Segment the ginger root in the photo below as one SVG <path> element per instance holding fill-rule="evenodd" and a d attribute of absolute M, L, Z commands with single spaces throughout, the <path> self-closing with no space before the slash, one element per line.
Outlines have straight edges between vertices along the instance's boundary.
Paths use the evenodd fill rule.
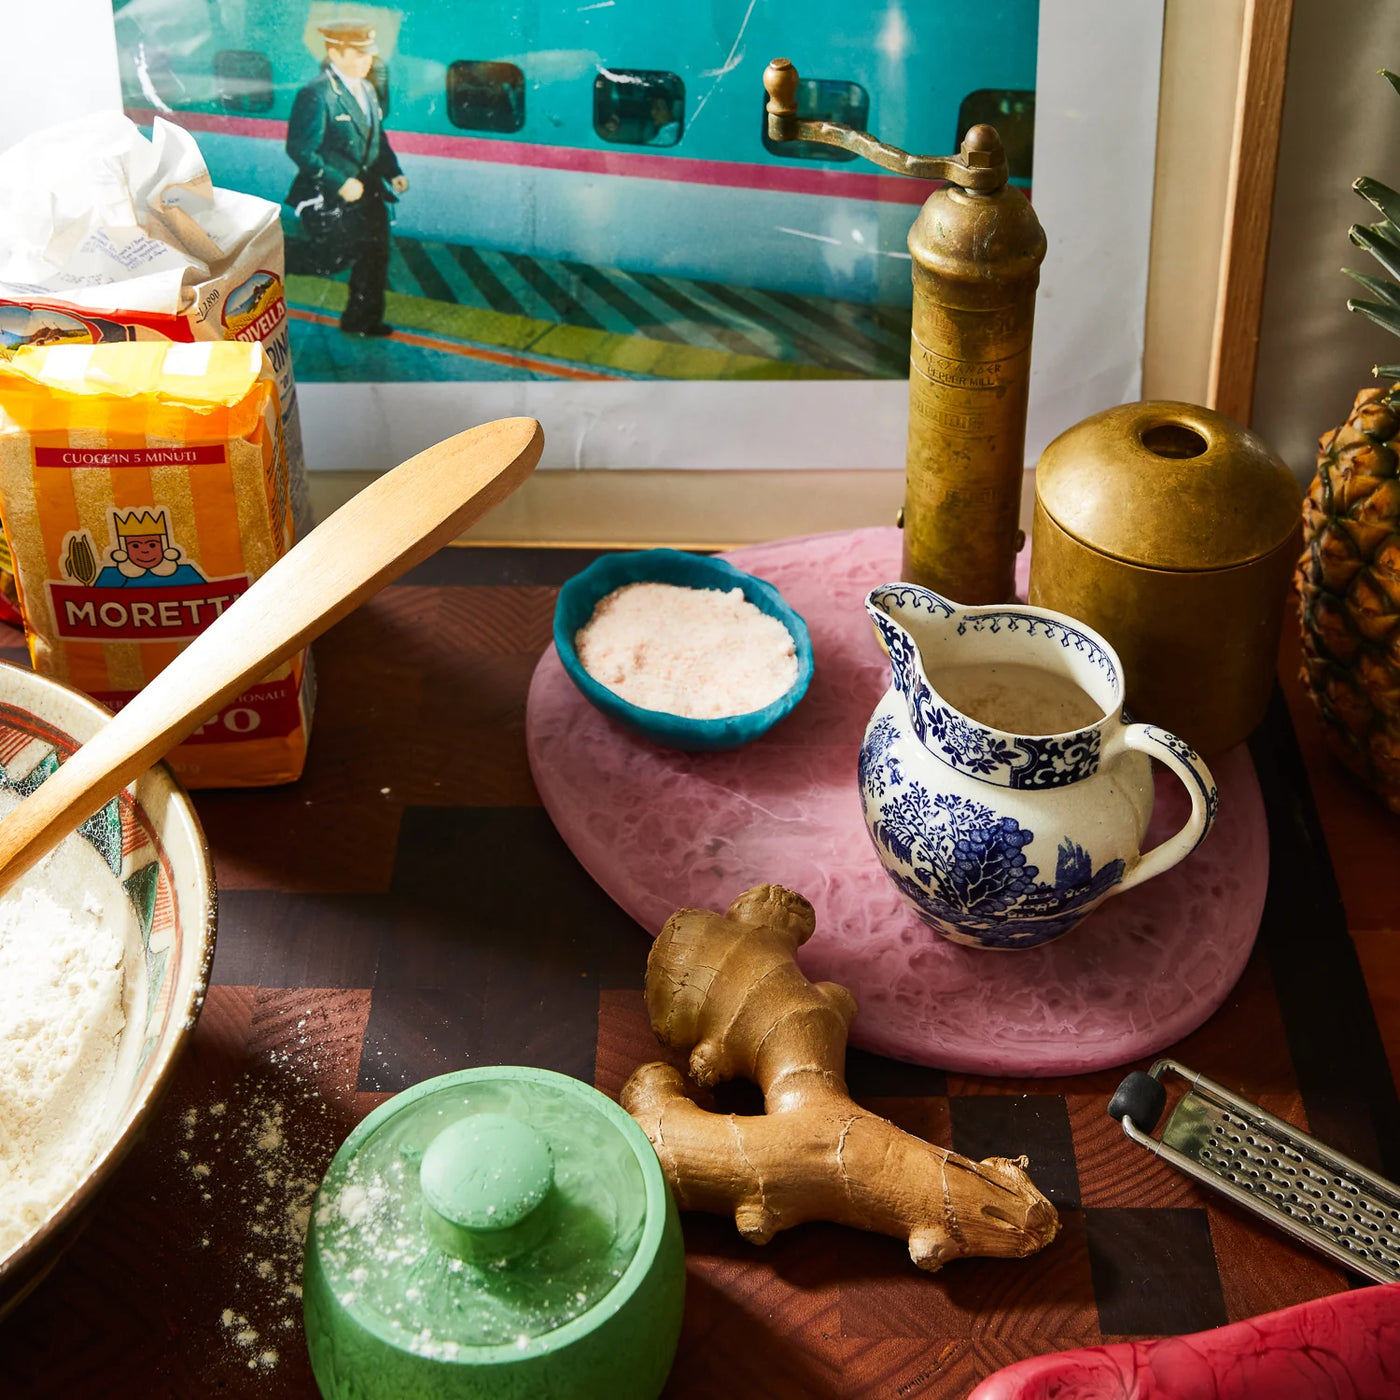
<path fill-rule="evenodd" d="M 646 997 L 653 1030 L 663 1045 L 688 1052 L 690 1073 L 703 1087 L 736 1077 L 750 1078 L 764 1093 L 762 1117 L 704 1111 L 689 1097 L 683 1076 L 666 1062 L 642 1065 L 623 1086 L 622 1103 L 652 1141 L 681 1208 L 733 1215 L 742 1236 L 764 1244 L 778 1231 L 809 1220 L 829 1220 L 905 1239 L 913 1262 L 929 1272 L 960 1256 L 1022 1257 L 1040 1250 L 1058 1233 L 1058 1216 L 1024 1171 L 1027 1159 L 990 1158 L 978 1163 L 912 1136 L 851 1101 L 843 1073 L 848 1026 L 857 1012 L 853 996 L 837 983 L 810 983 L 796 965 L 795 950 L 815 932 L 815 913 L 806 898 L 780 886 L 764 885 L 742 893 L 723 917 L 706 910 L 680 909 L 670 918 L 648 954 Z"/>

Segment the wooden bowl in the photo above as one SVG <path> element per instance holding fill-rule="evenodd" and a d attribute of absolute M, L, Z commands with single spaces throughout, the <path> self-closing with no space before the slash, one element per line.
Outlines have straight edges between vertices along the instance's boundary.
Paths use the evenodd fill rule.
<path fill-rule="evenodd" d="M 129 940 L 125 961 L 127 1019 L 115 1072 L 107 1088 L 105 1114 L 87 1170 L 48 1218 L 0 1260 L 0 1316 L 14 1306 L 46 1275 L 86 1222 L 101 1190 L 135 1142 L 171 1077 L 203 1003 L 214 952 L 217 892 L 210 853 L 193 805 L 163 762 L 150 769 L 60 846 L 53 869 L 60 870 L 70 843 L 84 843 L 90 850 L 73 850 L 71 863 L 112 881 L 111 892 L 131 903 L 141 941 Z M 16 666 L 0 663 L 0 792 L 26 796 L 111 717 L 108 709 L 69 687 Z"/>

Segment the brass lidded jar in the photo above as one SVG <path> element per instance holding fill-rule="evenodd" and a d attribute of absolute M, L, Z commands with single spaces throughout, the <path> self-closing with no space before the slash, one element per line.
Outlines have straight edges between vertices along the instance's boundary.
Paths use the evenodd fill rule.
<path fill-rule="evenodd" d="M 1180 402 L 1142 402 L 1115 407 L 1088 418 L 1050 442 L 1038 462 L 1029 602 L 1080 618 L 1111 641 L 1125 665 L 1126 704 L 1135 719 L 1161 725 L 1209 756 L 1243 741 L 1262 718 L 1272 689 L 1288 583 L 1299 546 L 1301 491 L 1289 468 L 1250 431 L 1211 410 Z"/>

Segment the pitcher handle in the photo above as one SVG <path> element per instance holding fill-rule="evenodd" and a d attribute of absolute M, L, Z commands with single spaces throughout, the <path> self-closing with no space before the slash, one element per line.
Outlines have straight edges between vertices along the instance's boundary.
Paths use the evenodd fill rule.
<path fill-rule="evenodd" d="M 1139 723 L 1126 726 L 1120 733 L 1119 741 L 1124 748 L 1143 752 L 1165 764 L 1182 781 L 1190 796 L 1192 806 L 1190 815 L 1181 830 L 1143 855 L 1115 888 L 1114 893 L 1121 893 L 1168 870 L 1188 855 L 1204 840 L 1216 817 L 1219 805 L 1218 789 L 1207 766 L 1196 752 L 1179 737 L 1154 725 Z"/>

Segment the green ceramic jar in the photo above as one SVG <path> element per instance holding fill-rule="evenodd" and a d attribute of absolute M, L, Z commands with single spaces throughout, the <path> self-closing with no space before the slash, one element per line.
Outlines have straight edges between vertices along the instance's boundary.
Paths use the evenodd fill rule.
<path fill-rule="evenodd" d="M 579 1080 L 540 1069 L 488 1066 L 425 1081 L 380 1106 L 356 1128 L 333 1159 L 314 1204 L 305 1250 L 304 1311 L 313 1372 L 327 1400 L 655 1400 L 669 1372 L 679 1335 L 684 1289 L 684 1251 L 676 1209 L 653 1149 L 636 1123 L 619 1106 Z"/>

